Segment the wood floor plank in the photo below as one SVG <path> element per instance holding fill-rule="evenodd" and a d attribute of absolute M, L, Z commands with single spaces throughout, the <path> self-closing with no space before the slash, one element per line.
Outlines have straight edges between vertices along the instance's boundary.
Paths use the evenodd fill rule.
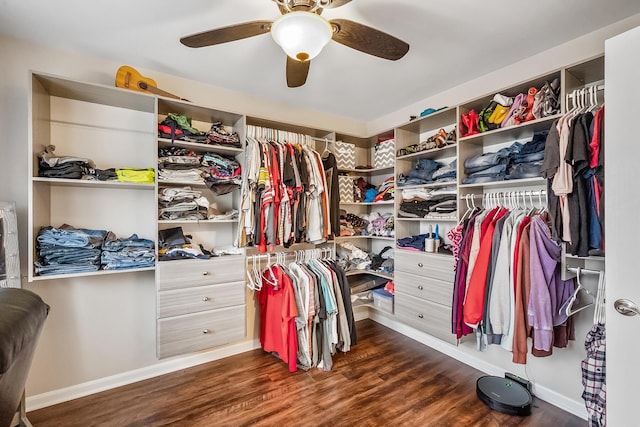
<path fill-rule="evenodd" d="M 370 320 L 358 321 L 359 342 L 348 354 L 336 354 L 332 371 L 326 372 L 316 369 L 289 373 L 284 363 L 259 349 L 31 412 L 27 415 L 35 427 L 146 427 L 175 426 L 203 427 L 216 426 L 412 426 L 567 426 L 583 426 L 585 421 L 535 398 L 531 417 L 510 416 L 491 410 L 475 396 L 475 381 L 484 374 L 478 371 Z"/>

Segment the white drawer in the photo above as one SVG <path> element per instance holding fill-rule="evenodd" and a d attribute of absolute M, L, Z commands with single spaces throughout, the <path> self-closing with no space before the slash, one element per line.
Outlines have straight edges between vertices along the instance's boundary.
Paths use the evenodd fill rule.
<path fill-rule="evenodd" d="M 214 258 L 207 260 L 183 260 L 158 262 L 157 267 L 159 280 L 158 285 L 158 290 L 174 289 L 240 281 L 244 281 L 245 277 L 245 256 L 229 256 L 227 257 Z"/>
<path fill-rule="evenodd" d="M 456 336 L 451 332 L 452 328 L 452 308 L 410 296 L 400 292 L 396 292 L 394 297 L 395 307 L 395 315 L 398 320 L 412 327 L 425 332 L 442 340 L 453 344 L 457 343 Z"/>
<path fill-rule="evenodd" d="M 429 277 L 443 281 L 449 281 L 453 282 L 455 275 L 453 267 L 454 257 L 441 254 L 434 254 L 422 252 L 396 251 L 394 262 L 394 270 L 426 277 Z"/>
<path fill-rule="evenodd" d="M 164 319 L 158 320 L 158 356 L 161 358 L 203 350 L 241 340 L 245 338 L 245 306 L 242 305 Z"/>
<path fill-rule="evenodd" d="M 245 303 L 245 282 L 231 282 L 233 283 L 220 284 L 172 290 L 162 291 L 158 293 L 158 317 L 162 318 L 232 306 L 237 305 L 241 305 Z"/>
<path fill-rule="evenodd" d="M 443 281 L 429 277 L 415 275 L 395 270 L 394 277 L 395 290 L 412 296 L 428 300 L 448 307 L 452 307 L 453 281 Z"/>

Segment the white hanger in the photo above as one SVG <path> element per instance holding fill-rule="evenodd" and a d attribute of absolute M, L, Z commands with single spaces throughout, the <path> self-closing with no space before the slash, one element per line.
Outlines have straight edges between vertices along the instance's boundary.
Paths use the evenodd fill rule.
<path fill-rule="evenodd" d="M 605 298 L 604 275 L 604 271 L 600 271 L 599 274 L 598 287 L 596 299 L 596 307 L 594 312 L 594 316 L 593 323 L 596 324 L 600 323 L 605 324 Z"/>
<path fill-rule="evenodd" d="M 594 305 L 596 299 L 590 291 L 582 286 L 580 279 L 581 273 L 581 267 L 577 267 L 577 272 L 576 279 L 577 285 L 571 297 L 567 301 L 560 309 L 560 314 L 564 308 L 564 310 L 567 316 L 573 315 L 581 311 L 590 306 Z M 583 305 L 574 307 L 575 302 L 581 302 L 578 296 L 582 290 L 586 294 L 591 298 L 590 302 Z"/>

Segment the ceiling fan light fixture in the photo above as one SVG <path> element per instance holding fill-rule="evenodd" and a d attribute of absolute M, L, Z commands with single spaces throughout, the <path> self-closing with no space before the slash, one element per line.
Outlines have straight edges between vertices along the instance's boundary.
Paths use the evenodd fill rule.
<path fill-rule="evenodd" d="M 315 13 L 302 11 L 295 11 L 283 15 L 272 24 L 271 29 L 271 35 L 274 40 L 284 51 L 287 55 L 293 59 L 303 62 L 310 60 L 317 56 L 324 47 L 331 40 L 333 32 L 332 28 L 327 20 Z"/>

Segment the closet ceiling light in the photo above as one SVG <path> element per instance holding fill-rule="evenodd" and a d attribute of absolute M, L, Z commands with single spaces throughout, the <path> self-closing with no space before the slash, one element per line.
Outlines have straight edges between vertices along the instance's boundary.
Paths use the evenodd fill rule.
<path fill-rule="evenodd" d="M 298 87 L 304 85 L 308 75 L 311 59 L 318 55 L 327 43 L 332 40 L 358 51 L 381 58 L 394 61 L 403 57 L 409 51 L 409 45 L 405 42 L 381 31 L 347 19 L 333 19 L 328 21 L 320 16 L 324 8 L 337 8 L 349 4 L 352 0 L 273 0 L 277 5 L 282 15 L 274 21 L 268 20 L 257 20 L 209 30 L 180 38 L 181 43 L 192 48 L 197 48 L 215 45 L 261 35 L 270 32 L 274 41 L 287 53 L 286 74 L 288 87 Z"/>
<path fill-rule="evenodd" d="M 320 52 L 328 43 L 331 39 L 333 31 L 328 21 L 322 17 L 315 13 L 301 11 L 284 14 L 271 25 L 271 34 L 274 40 L 284 51 L 291 58 L 302 62 L 310 60 L 317 56 Z"/>

